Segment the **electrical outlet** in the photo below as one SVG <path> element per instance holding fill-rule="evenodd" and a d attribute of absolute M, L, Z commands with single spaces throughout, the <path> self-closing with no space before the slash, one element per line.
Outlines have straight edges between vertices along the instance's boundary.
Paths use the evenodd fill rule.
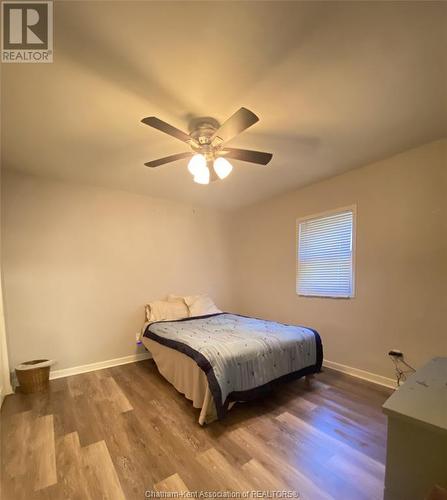
<path fill-rule="evenodd" d="M 388 355 L 392 357 L 399 358 L 403 358 L 403 354 L 400 350 L 394 349 L 393 349 L 389 351 Z"/>

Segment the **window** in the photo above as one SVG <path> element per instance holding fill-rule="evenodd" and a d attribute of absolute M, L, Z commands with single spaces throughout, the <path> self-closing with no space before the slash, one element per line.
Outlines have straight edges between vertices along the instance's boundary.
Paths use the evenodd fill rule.
<path fill-rule="evenodd" d="M 316 216 L 297 220 L 297 242 L 298 246 L 297 259 L 297 275 L 296 290 L 298 295 L 329 297 L 354 297 L 354 273 L 353 269 L 355 232 L 355 207 L 351 207 Z"/>

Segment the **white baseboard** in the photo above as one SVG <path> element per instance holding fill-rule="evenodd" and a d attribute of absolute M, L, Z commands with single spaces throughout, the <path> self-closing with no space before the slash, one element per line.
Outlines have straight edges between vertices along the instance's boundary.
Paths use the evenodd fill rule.
<path fill-rule="evenodd" d="M 72 367 L 64 369 L 50 371 L 50 380 L 52 380 L 69 376 L 93 371 L 140 361 L 151 358 L 151 354 L 148 352 L 143 352 L 119 358 L 112 359 L 89 364 Z"/>
<path fill-rule="evenodd" d="M 327 360 L 323 360 L 323 366 L 352 376 L 358 378 L 386 387 L 396 389 L 396 380 L 389 378 L 366 371 L 338 363 Z"/>
<path fill-rule="evenodd" d="M 107 368 L 140 361 L 151 358 L 150 352 L 145 352 L 99 362 L 57 370 L 50 371 L 50 379 L 52 380 L 69 376 Z M 355 368 L 328 360 L 324 360 L 323 366 L 367 381 L 391 388 L 396 388 L 396 384 L 395 380 L 363 370 Z M 2 401 L 5 394 L 1 394 Z"/>

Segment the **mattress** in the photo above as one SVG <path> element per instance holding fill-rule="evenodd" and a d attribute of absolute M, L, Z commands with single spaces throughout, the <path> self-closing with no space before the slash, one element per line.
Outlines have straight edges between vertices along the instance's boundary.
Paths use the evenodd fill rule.
<path fill-rule="evenodd" d="M 209 422 L 216 418 L 223 418 L 234 401 L 246 401 L 267 392 L 279 381 L 296 378 L 320 371 L 323 356 L 321 340 L 317 332 L 307 327 L 290 325 L 225 313 L 171 321 L 154 322 L 147 326 L 143 338 L 144 344 L 152 354 L 161 374 L 192 402 L 195 407 L 202 408 L 199 423 Z"/>

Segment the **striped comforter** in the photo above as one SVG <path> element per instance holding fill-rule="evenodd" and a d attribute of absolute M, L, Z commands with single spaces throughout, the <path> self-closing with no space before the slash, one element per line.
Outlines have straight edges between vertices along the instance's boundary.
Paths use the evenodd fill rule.
<path fill-rule="evenodd" d="M 299 377 L 320 371 L 323 357 L 320 335 L 312 329 L 226 313 L 211 315 L 172 321 L 153 322 L 147 326 L 144 335 L 148 338 L 179 351 L 192 358 L 206 374 L 219 419 L 224 416 L 231 401 L 242 401 L 251 399 L 270 388 L 273 382 L 286 379 Z"/>

